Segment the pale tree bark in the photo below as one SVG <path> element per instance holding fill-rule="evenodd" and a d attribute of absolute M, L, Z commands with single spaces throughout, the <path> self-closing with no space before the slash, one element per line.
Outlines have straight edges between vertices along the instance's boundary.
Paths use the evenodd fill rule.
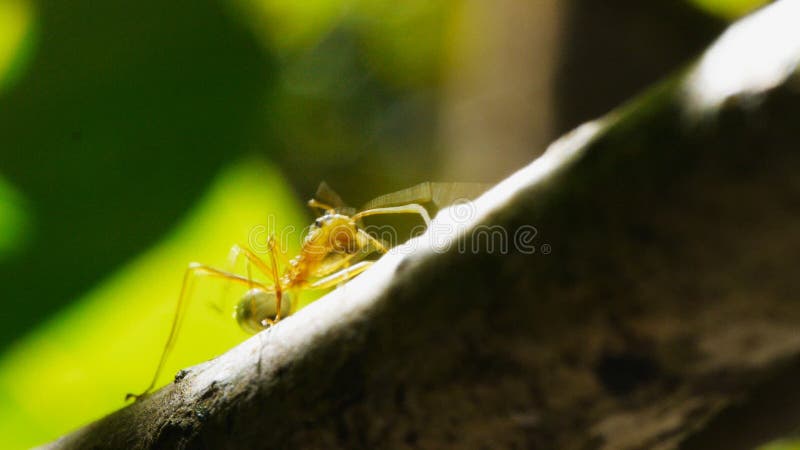
<path fill-rule="evenodd" d="M 175 382 L 147 398 L 60 439 L 49 448 L 676 448 L 747 448 L 800 426 L 800 400 L 792 381 L 800 374 L 800 276 L 800 149 L 798 142 L 800 96 L 790 76 L 800 60 L 800 6 L 791 0 L 784 0 L 735 25 L 691 68 L 602 119 L 586 124 L 553 144 L 543 156 L 490 190 L 472 205 L 442 211 L 426 235 L 395 249 L 367 272 L 303 310 L 216 359 L 187 370 Z M 476 230 L 488 231 L 507 236 L 507 251 L 496 241 L 490 252 Z"/>

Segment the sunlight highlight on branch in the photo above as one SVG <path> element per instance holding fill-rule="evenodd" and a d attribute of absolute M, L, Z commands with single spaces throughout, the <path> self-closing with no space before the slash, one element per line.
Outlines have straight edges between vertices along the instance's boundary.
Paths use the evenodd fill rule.
<path fill-rule="evenodd" d="M 800 15 L 800 1 L 784 1 L 777 3 L 770 8 L 760 11 L 730 27 L 701 58 L 694 72 L 687 81 L 685 87 L 691 113 L 712 112 L 728 100 L 735 96 L 759 94 L 780 84 L 790 76 L 800 61 L 800 29 L 797 25 L 797 19 Z"/>

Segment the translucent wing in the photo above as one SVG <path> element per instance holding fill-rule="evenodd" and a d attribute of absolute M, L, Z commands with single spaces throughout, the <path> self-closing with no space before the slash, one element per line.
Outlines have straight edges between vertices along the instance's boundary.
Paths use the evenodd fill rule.
<path fill-rule="evenodd" d="M 340 196 L 323 180 L 319 185 L 314 197 L 317 200 L 338 209 L 346 206 Z"/>
<path fill-rule="evenodd" d="M 369 201 L 363 206 L 362 210 L 384 207 L 397 206 L 413 203 L 423 204 L 432 203 L 437 208 L 443 208 L 463 199 L 470 200 L 477 197 L 489 188 L 491 184 L 481 183 L 447 182 L 424 182 L 414 186 L 377 197 Z"/>

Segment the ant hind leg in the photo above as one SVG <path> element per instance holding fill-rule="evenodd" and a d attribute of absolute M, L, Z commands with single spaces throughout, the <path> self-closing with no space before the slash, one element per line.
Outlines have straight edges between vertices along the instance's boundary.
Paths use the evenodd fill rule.
<path fill-rule="evenodd" d="M 362 261 L 341 270 L 316 281 L 309 286 L 312 289 L 324 289 L 332 287 L 349 280 L 353 278 L 369 268 L 374 262 L 372 261 Z"/>
<path fill-rule="evenodd" d="M 197 263 L 191 263 L 185 272 L 175 312 L 169 334 L 154 374 L 149 385 L 142 393 L 138 394 L 128 393 L 125 400 L 133 399 L 137 400 L 149 394 L 154 388 L 177 339 L 189 302 L 193 288 L 194 280 L 197 276 L 207 276 L 225 279 L 230 281 L 248 286 L 254 285 L 262 288 L 266 290 L 268 287 L 244 277 Z"/>

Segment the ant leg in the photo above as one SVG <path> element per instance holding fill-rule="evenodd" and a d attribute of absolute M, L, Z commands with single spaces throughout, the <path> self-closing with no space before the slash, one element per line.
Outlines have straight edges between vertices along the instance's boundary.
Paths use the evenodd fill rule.
<path fill-rule="evenodd" d="M 277 262 L 275 254 L 277 250 L 274 236 L 270 236 L 268 243 L 268 249 L 270 253 L 271 265 L 264 261 L 254 253 L 243 246 L 235 245 L 231 248 L 231 260 L 235 265 L 235 261 L 242 255 L 246 257 L 245 261 L 249 279 L 250 276 L 249 263 L 253 263 L 259 270 L 263 274 L 271 277 L 275 286 L 276 296 L 276 316 L 274 320 L 268 320 L 269 324 L 274 324 L 280 320 L 280 316 L 282 297 L 282 289 L 280 285 L 280 280 L 277 268 Z"/>
<path fill-rule="evenodd" d="M 268 241 L 268 247 L 272 265 L 272 275 L 274 282 L 274 286 L 276 297 L 276 313 L 274 321 L 267 321 L 271 325 L 280 321 L 281 317 L 282 298 L 283 292 L 281 281 L 277 268 L 276 249 L 275 239 L 273 234 Z"/>
<path fill-rule="evenodd" d="M 233 245 L 230 249 L 228 259 L 228 263 L 226 268 L 228 273 L 234 273 L 236 270 L 236 265 L 241 255 L 246 255 L 247 258 L 245 262 L 245 270 L 248 279 L 252 279 L 250 264 L 253 259 L 257 259 L 257 257 L 245 247 L 237 245 Z M 255 263 L 260 268 L 264 264 L 262 260 Z M 225 293 L 227 295 L 230 285 L 226 285 Z M 270 272 L 265 272 L 261 269 L 262 273 L 268 274 Z M 250 287 L 252 289 L 252 282 Z"/>
<path fill-rule="evenodd" d="M 256 266 L 262 274 L 269 276 L 273 276 L 273 269 L 270 265 L 244 246 L 237 245 L 233 245 L 230 251 L 229 259 L 232 265 L 235 265 L 238 260 L 241 256 L 245 256 L 246 260 Z M 273 246 L 272 242 L 267 245 Z M 271 236 L 269 240 L 273 240 Z"/>
<path fill-rule="evenodd" d="M 324 289 L 335 286 L 340 283 L 344 282 L 358 275 L 370 267 L 375 262 L 371 261 L 362 261 L 355 264 L 316 281 L 308 287 L 312 289 Z"/>
<path fill-rule="evenodd" d="M 282 243 L 277 242 L 274 235 L 270 236 L 271 242 L 268 242 L 269 245 L 268 250 L 275 253 L 283 267 L 288 267 L 290 264 L 290 260 L 282 250 Z"/>
<path fill-rule="evenodd" d="M 353 260 L 359 260 L 370 253 L 365 252 L 357 252 L 345 256 L 339 259 L 325 263 L 320 263 L 319 267 L 316 269 L 314 274 L 315 278 L 324 277 L 340 270 L 348 267 L 352 264 Z"/>
<path fill-rule="evenodd" d="M 372 236 L 361 228 L 359 228 L 357 233 L 368 241 L 372 246 L 376 250 L 382 254 L 389 252 L 386 246 L 383 242 L 376 238 Z"/>
<path fill-rule="evenodd" d="M 170 353 L 173 348 L 185 314 L 188 302 L 191 298 L 191 294 L 194 278 L 198 276 L 207 276 L 225 279 L 230 281 L 249 286 L 256 285 L 265 290 L 269 290 L 268 287 L 238 275 L 222 271 L 211 267 L 196 263 L 191 263 L 185 272 L 171 328 L 165 345 L 155 372 L 151 381 L 147 388 L 141 394 L 126 394 L 126 400 L 131 398 L 138 399 L 148 394 L 154 388 L 159 376 Z"/>
<path fill-rule="evenodd" d="M 429 226 L 431 221 L 430 217 L 426 209 L 420 205 L 415 203 L 393 207 L 386 207 L 370 209 L 359 212 L 351 217 L 355 221 L 367 216 L 385 214 L 418 214 L 425 222 L 426 226 Z"/>
<path fill-rule="evenodd" d="M 253 252 L 244 246 L 240 245 L 233 245 L 230 250 L 228 261 L 228 272 L 233 272 L 240 257 L 245 255 L 245 270 L 247 274 L 247 278 L 252 280 L 250 263 L 256 266 L 259 271 L 264 275 L 271 277 L 272 275 L 272 270 L 270 266 Z M 230 286 L 227 285 L 222 297 L 226 297 Z M 223 312 L 219 302 L 215 307 L 219 312 Z M 249 288 L 252 289 L 252 282 Z"/>

